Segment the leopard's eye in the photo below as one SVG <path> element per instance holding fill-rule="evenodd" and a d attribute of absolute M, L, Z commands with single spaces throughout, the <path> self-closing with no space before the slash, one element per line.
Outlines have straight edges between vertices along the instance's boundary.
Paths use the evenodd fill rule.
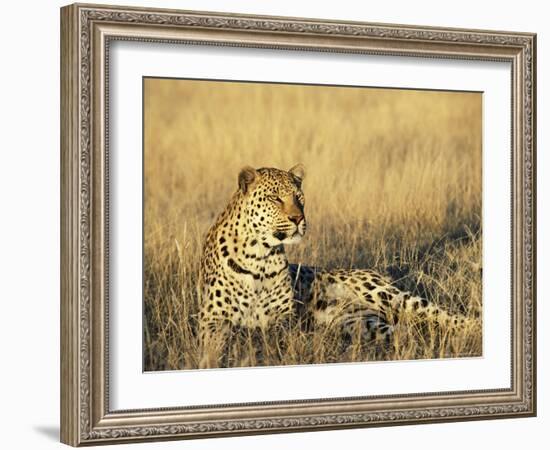
<path fill-rule="evenodd" d="M 281 198 L 275 195 L 273 195 L 268 197 L 271 202 L 282 204 L 283 202 Z"/>

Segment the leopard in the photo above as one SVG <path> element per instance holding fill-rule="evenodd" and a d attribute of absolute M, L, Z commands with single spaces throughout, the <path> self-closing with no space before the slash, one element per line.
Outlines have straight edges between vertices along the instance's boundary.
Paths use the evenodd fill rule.
<path fill-rule="evenodd" d="M 237 177 L 237 189 L 224 209 L 207 232 L 202 251 L 200 267 L 200 288 L 199 337 L 201 353 L 200 368 L 218 367 L 229 333 L 236 327 L 259 330 L 263 333 L 269 333 L 270 328 L 297 318 L 314 327 L 338 327 L 344 333 L 350 334 L 360 330 L 361 339 L 367 342 L 390 342 L 401 315 L 409 313 L 457 330 L 466 326 L 470 319 L 459 313 L 452 314 L 437 304 L 396 287 L 388 277 L 369 269 L 327 269 L 306 265 L 289 263 L 284 246 L 299 244 L 306 234 L 305 199 L 302 186 L 306 171 L 302 163 L 287 170 L 265 167 L 256 169 L 250 166 L 243 167 Z"/>

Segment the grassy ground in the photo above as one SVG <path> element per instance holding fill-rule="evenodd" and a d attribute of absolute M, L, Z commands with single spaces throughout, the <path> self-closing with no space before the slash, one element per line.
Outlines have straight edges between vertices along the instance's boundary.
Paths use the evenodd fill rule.
<path fill-rule="evenodd" d="M 395 284 L 451 309 L 473 316 L 480 315 L 482 306 L 481 283 L 481 94 L 210 82 L 148 79 L 145 83 L 145 105 L 144 312 L 144 370 L 190 369 L 198 367 L 198 343 L 195 336 L 195 319 L 198 309 L 197 276 L 203 236 L 236 188 L 238 171 L 244 165 L 288 168 L 301 161 L 308 171 L 304 185 L 308 231 L 301 244 L 286 248 L 291 262 L 327 267 L 373 268 L 396 279 Z M 376 346 L 344 345 L 339 335 L 328 330 L 306 331 L 296 327 L 266 339 L 243 332 L 231 342 L 229 365 L 277 365 L 384 359 L 402 359 L 481 355 L 481 334 L 477 326 L 449 340 L 445 330 L 429 328 L 412 322 L 398 331 L 398 348 L 381 349 Z"/>

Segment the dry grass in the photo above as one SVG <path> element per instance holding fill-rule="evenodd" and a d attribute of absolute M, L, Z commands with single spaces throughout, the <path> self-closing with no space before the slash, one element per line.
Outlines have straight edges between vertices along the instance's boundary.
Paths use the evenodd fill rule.
<path fill-rule="evenodd" d="M 144 297 L 145 301 L 144 334 L 145 370 L 196 369 L 199 358 L 194 319 L 198 309 L 197 275 L 203 235 L 236 189 L 238 170 L 245 165 L 288 168 L 300 161 L 306 166 L 307 176 L 304 185 L 308 231 L 301 244 L 287 248 L 290 261 L 326 267 L 374 268 L 395 278 L 397 286 L 471 316 L 481 313 L 481 94 L 350 88 L 321 87 L 147 79 L 145 83 L 145 120 Z M 334 330 L 304 331 L 297 326 L 266 338 L 241 332 L 232 342 L 226 363 L 233 366 L 270 365 L 481 355 L 481 335 L 477 326 L 449 340 L 448 330 L 435 329 L 413 322 L 399 330 L 397 348 L 383 349 L 376 346 L 362 346 L 355 340 L 348 346 Z"/>

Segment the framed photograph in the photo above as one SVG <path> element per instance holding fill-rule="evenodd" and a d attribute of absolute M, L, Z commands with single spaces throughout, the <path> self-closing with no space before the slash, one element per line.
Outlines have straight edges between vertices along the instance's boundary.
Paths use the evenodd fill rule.
<path fill-rule="evenodd" d="M 61 295 L 61 441 L 74 446 L 84 445 L 528 416 L 536 415 L 535 260 L 536 35 L 529 33 L 457 29 L 74 4 L 61 9 L 61 201 L 62 264 Z"/>

